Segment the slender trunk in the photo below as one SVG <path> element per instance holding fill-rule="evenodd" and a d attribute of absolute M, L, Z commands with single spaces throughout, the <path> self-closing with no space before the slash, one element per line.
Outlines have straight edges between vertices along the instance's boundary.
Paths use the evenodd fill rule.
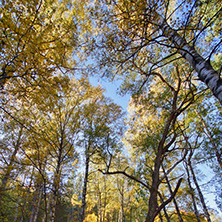
<path fill-rule="evenodd" d="M 87 149 L 86 155 L 85 166 L 85 173 L 84 182 L 82 196 L 82 203 L 80 213 L 80 217 L 79 221 L 82 222 L 83 222 L 85 218 L 86 202 L 87 186 L 88 181 L 89 169 L 89 163 L 90 159 L 89 154 Z"/>
<path fill-rule="evenodd" d="M 61 163 L 62 151 L 63 147 L 61 146 L 59 150 L 58 158 L 57 163 L 57 165 L 54 177 L 53 186 L 52 191 L 53 189 L 51 203 L 51 208 L 49 221 L 52 222 L 56 221 L 55 220 L 56 205 L 58 197 L 59 191 L 59 187 L 61 175 Z"/>
<path fill-rule="evenodd" d="M 208 222 L 211 222 L 210 216 L 206 205 L 204 199 L 202 192 L 196 178 L 191 162 L 191 158 L 193 154 L 193 152 L 191 152 L 188 159 L 188 165 L 190 169 L 191 175 L 192 173 L 193 180 L 198 192 L 202 206 L 203 206 L 203 210 Z"/>
<path fill-rule="evenodd" d="M 22 199 L 24 199 L 24 203 L 23 203 L 22 207 L 25 213 L 26 216 L 27 214 L 27 212 L 26 207 L 28 203 L 29 205 L 29 197 L 31 193 L 30 190 L 32 186 L 34 174 L 34 167 L 32 167 L 32 170 L 30 180 L 27 191 L 26 190 L 26 194 L 25 198 Z M 26 218 L 25 217 L 21 220 L 23 221 L 23 219 L 26 221 Z"/>
<path fill-rule="evenodd" d="M 104 192 L 105 190 L 104 194 L 105 192 L 104 201 L 104 205 L 102 215 L 102 222 L 106 221 L 105 220 L 106 214 L 107 198 L 107 190 L 106 183 L 106 179 L 104 176 Z"/>
<path fill-rule="evenodd" d="M 40 172 L 41 180 L 36 179 L 37 187 L 36 194 L 33 203 L 32 213 L 30 218 L 29 222 L 36 222 L 37 220 L 40 207 L 42 195 L 44 195 L 45 203 L 46 205 L 46 198 L 45 193 L 46 195 L 45 185 L 46 181 L 45 180 L 45 172 L 47 161 L 46 159 L 42 164 L 40 168 L 41 169 Z M 44 212 L 47 212 L 47 208 L 46 206 L 46 211 Z"/>
<path fill-rule="evenodd" d="M 42 222 L 47 222 L 48 220 L 48 215 L 49 203 L 49 199 L 47 202 L 47 193 L 46 182 L 45 173 L 45 169 L 47 164 L 47 160 L 46 158 L 43 170 L 43 174 L 41 174 L 43 179 L 43 188 L 42 186 L 43 191 L 42 191 L 44 198 L 44 213 L 42 218 Z"/>
<path fill-rule="evenodd" d="M 122 222 L 125 222 L 125 218 L 124 205 L 124 195 L 122 192 L 121 199 L 121 206 L 122 218 Z"/>
<path fill-rule="evenodd" d="M 122 219 L 122 209 L 120 207 L 119 211 L 118 222 L 123 222 Z"/>
<path fill-rule="evenodd" d="M 183 222 L 182 215 L 181 217 L 180 211 L 175 198 L 173 198 L 173 202 L 175 206 L 179 221 L 182 222 Z M 166 180 L 171 196 L 173 193 L 172 188 L 167 175 L 166 174 L 165 170 L 162 164 L 162 167 Z"/>
<path fill-rule="evenodd" d="M 119 184 L 119 182 L 117 179 L 117 184 L 120 196 L 120 202 L 121 206 L 119 212 L 119 220 L 117 221 L 121 222 L 125 222 L 125 218 L 124 205 L 124 184 L 120 185 L 122 184 Z"/>
<path fill-rule="evenodd" d="M 42 222 L 48 222 L 48 212 L 50 201 L 48 200 L 47 202 L 45 199 L 45 205 L 46 203 L 45 207 L 45 211 L 44 214 L 42 218 Z M 46 199 L 46 194 L 44 194 L 44 198 Z"/>
<path fill-rule="evenodd" d="M 208 87 L 219 101 L 222 105 L 222 81 L 219 75 L 212 67 L 210 63 L 210 61 L 206 60 L 198 54 L 196 50 L 186 42 L 186 40 L 179 35 L 175 30 L 170 27 L 165 19 L 160 15 L 156 12 L 157 13 L 153 13 L 153 15 L 156 19 L 155 20 L 157 25 L 162 31 L 164 36 L 169 39 L 173 43 L 175 47 L 179 49 L 179 53 L 189 62 L 191 66 L 198 74 L 199 79 L 207 85 Z"/>
<path fill-rule="evenodd" d="M 34 198 L 32 210 L 32 212 L 29 222 L 36 222 L 37 220 L 39 210 L 41 201 L 42 191 L 42 186 L 41 183 L 38 187 L 36 194 Z"/>
<path fill-rule="evenodd" d="M 98 193 L 98 197 L 97 208 L 98 214 L 97 218 L 97 222 L 102 222 L 102 217 L 101 202 L 101 194 L 99 190 Z"/>
<path fill-rule="evenodd" d="M 53 196 L 51 202 L 51 208 L 49 221 L 52 222 L 56 221 L 55 220 L 55 217 L 56 205 L 58 194 L 56 191 L 53 191 Z"/>
<path fill-rule="evenodd" d="M 54 222 L 55 220 L 56 205 L 58 197 L 59 191 L 60 175 L 60 164 L 58 164 L 56 172 L 54 177 L 53 186 L 53 190 L 51 200 L 51 206 L 49 220 L 50 222 Z"/>
<path fill-rule="evenodd" d="M 158 152 L 156 157 L 154 166 L 154 170 L 152 174 L 152 184 L 150 190 L 149 204 L 149 208 L 148 213 L 146 218 L 146 222 L 153 222 L 154 220 L 154 216 L 158 208 L 158 203 L 157 198 L 159 183 L 159 173 L 160 167 L 162 160 L 162 149 L 158 149 Z"/>
<path fill-rule="evenodd" d="M 158 211 L 158 202 L 157 198 L 158 194 L 158 190 L 160 182 L 159 176 L 160 172 L 160 168 L 163 160 L 162 156 L 167 150 L 165 146 L 164 148 L 164 144 L 166 140 L 168 134 L 172 125 L 175 123 L 177 115 L 176 117 L 175 113 L 176 107 L 177 93 L 179 92 L 175 92 L 172 106 L 172 110 L 170 115 L 166 123 L 162 137 L 158 145 L 158 148 L 154 164 L 154 169 L 152 173 L 152 183 L 150 189 L 149 205 L 148 213 L 146 218 L 146 222 L 153 222 L 156 216 L 157 216 L 156 212 Z"/>
<path fill-rule="evenodd" d="M 201 222 L 199 214 L 196 203 L 195 197 L 195 193 L 193 188 L 192 187 L 191 182 L 190 175 L 187 162 L 185 162 L 186 164 L 187 178 L 189 187 L 191 192 L 190 192 L 193 204 L 194 210 L 194 212 L 196 216 L 198 222 Z"/>

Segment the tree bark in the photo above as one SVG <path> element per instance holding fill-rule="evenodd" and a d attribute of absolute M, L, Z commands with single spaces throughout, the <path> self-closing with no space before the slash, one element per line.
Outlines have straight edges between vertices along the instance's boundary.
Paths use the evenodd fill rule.
<path fill-rule="evenodd" d="M 168 143 L 166 146 L 165 143 L 168 133 L 169 133 L 171 128 L 175 123 L 177 117 L 176 110 L 176 103 L 177 99 L 178 91 L 175 91 L 174 94 L 172 108 L 171 112 L 166 122 L 166 123 L 162 137 L 158 145 L 156 156 L 154 163 L 154 169 L 152 173 L 152 181 L 150 189 L 149 205 L 148 213 L 146 218 L 146 222 L 153 222 L 156 216 L 157 216 L 156 212 L 158 211 L 158 203 L 157 199 L 158 193 L 158 189 L 160 182 L 159 176 L 160 172 L 160 168 L 162 164 L 163 158 L 164 153 L 167 152 Z"/>
<path fill-rule="evenodd" d="M 148 213 L 146 218 L 146 222 L 153 222 L 154 220 L 154 216 L 158 208 L 158 203 L 157 199 L 159 183 L 159 174 L 160 166 L 162 162 L 162 149 L 160 148 L 159 147 L 158 152 L 155 160 L 154 169 L 154 170 L 152 174 L 152 184 L 150 189 L 149 206 L 148 204 L 149 208 Z"/>
<path fill-rule="evenodd" d="M 155 17 L 156 24 L 161 30 L 164 36 L 170 40 L 179 51 L 179 52 L 182 56 L 184 58 L 188 61 L 191 66 L 198 74 L 199 80 L 200 80 L 205 83 L 210 90 L 211 90 L 214 95 L 219 101 L 222 105 L 222 81 L 219 75 L 213 68 L 210 63 L 210 61 L 206 60 L 201 56 L 197 52 L 194 48 L 187 43 L 185 39 L 180 36 L 176 31 L 169 26 L 167 22 L 161 15 L 156 12 L 152 15 Z"/>
<path fill-rule="evenodd" d="M 119 217 L 118 222 L 125 222 L 126 219 L 125 218 L 124 203 L 124 184 L 119 183 L 119 181 L 117 178 L 117 186 L 119 191 L 120 197 L 120 201 L 121 207 L 119 211 Z"/>

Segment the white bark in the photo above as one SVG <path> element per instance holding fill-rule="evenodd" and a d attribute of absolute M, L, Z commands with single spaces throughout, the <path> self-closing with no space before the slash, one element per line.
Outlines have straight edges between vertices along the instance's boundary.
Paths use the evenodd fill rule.
<path fill-rule="evenodd" d="M 155 16 L 157 24 L 162 31 L 164 36 L 172 41 L 172 42 L 176 48 L 178 48 L 180 54 L 189 62 L 191 66 L 198 74 L 199 79 L 207 85 L 208 87 L 219 101 L 222 105 L 222 81 L 218 73 L 214 70 L 209 61 L 206 60 L 202 57 L 199 54 L 194 48 L 187 43 L 185 39 L 180 36 L 175 30 L 170 27 L 165 19 L 160 15 L 156 13 Z"/>

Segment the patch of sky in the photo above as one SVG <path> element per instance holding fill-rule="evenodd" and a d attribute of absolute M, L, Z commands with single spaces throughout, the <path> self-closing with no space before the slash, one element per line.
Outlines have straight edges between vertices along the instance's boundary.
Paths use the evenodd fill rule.
<path fill-rule="evenodd" d="M 121 84 L 119 80 L 113 81 L 111 82 L 102 78 L 96 77 L 90 77 L 89 80 L 92 85 L 99 86 L 103 86 L 101 87 L 105 89 L 105 96 L 106 96 L 112 99 L 114 102 L 122 107 L 125 112 L 127 109 L 130 97 L 130 95 L 128 94 L 124 95 L 120 95 L 118 94 L 118 90 Z"/>

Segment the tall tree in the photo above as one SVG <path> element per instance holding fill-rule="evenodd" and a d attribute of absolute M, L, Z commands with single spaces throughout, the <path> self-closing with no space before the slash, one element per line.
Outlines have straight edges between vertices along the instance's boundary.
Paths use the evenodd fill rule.
<path fill-rule="evenodd" d="M 214 55 L 219 57 L 221 48 L 221 25 L 219 21 L 222 12 L 221 1 L 206 1 L 198 0 L 192 1 L 186 0 L 182 1 L 169 1 L 161 0 L 155 1 L 151 0 L 147 1 L 119 1 L 111 0 L 110 2 L 104 0 L 105 6 L 97 7 L 100 1 L 96 1 L 95 6 L 95 16 L 98 21 L 96 28 L 99 29 L 99 37 L 95 39 L 99 55 L 100 64 L 105 70 L 105 75 L 110 76 L 111 72 L 122 74 L 126 80 L 132 78 L 132 82 L 141 79 L 146 82 L 152 78 L 161 67 L 170 66 L 174 60 L 180 60 L 189 65 L 189 67 L 195 71 L 190 77 L 203 81 L 222 104 L 222 83 L 219 72 L 211 66 L 211 61 L 214 61 Z M 138 73 L 142 75 L 138 77 Z"/>
<path fill-rule="evenodd" d="M 6 0 L 1 2 L 0 17 L 0 42 L 1 47 L 0 52 L 0 65 L 1 69 L 0 78 L 0 88 L 4 87 L 6 91 L 23 93 L 29 91 L 43 81 L 45 81 L 52 75 L 55 70 L 59 69 L 66 73 L 66 69 L 71 69 L 75 68 L 75 63 L 73 58 L 74 52 L 76 53 L 79 35 L 80 30 L 84 29 L 80 22 L 76 23 L 82 17 L 84 17 L 84 9 L 83 4 L 79 1 L 62 1 L 54 0 L 16 1 Z M 84 26 L 87 26 L 86 21 Z M 7 82 L 10 86 L 6 85 Z"/>
<path fill-rule="evenodd" d="M 183 179 L 178 180 L 173 192 L 168 198 L 163 199 L 160 197 L 162 184 L 168 174 L 170 175 L 177 165 L 181 164 L 185 154 L 180 157 L 180 151 L 176 144 L 179 144 L 179 135 L 181 135 L 179 116 L 182 116 L 184 111 L 190 107 L 198 96 L 195 92 L 195 88 L 191 85 L 187 85 L 183 80 L 188 75 L 185 71 L 187 71 L 186 66 L 180 66 L 175 63 L 175 68 L 172 67 L 172 69 L 160 74 L 160 72 L 154 79 L 153 77 L 151 86 L 147 92 L 139 93 L 133 97 L 130 105 L 131 113 L 128 123 L 128 129 L 126 133 L 126 143 L 133 151 L 139 165 L 136 171 L 136 174 L 132 175 L 123 170 L 123 171 L 110 172 L 108 168 L 108 174 L 121 173 L 138 182 L 145 187 L 149 191 L 148 204 L 148 210 L 146 220 L 147 222 L 154 221 L 159 212 L 165 208 L 167 204 L 172 201 Z M 162 175 L 161 168 L 162 163 L 167 169 L 167 173 Z M 141 180 L 140 178 L 145 178 L 145 180 Z M 185 86 L 187 90 L 183 90 Z M 171 75 L 167 74 L 170 71 Z M 140 168 L 140 174 L 138 171 Z"/>
<path fill-rule="evenodd" d="M 81 144 L 85 149 L 85 174 L 83 187 L 82 198 L 82 202 L 80 216 L 80 222 L 84 222 L 83 221 L 85 217 L 86 203 L 86 199 L 88 179 L 90 170 L 90 161 L 95 159 L 99 159 L 99 156 L 106 159 L 106 156 L 114 152 L 113 150 L 117 149 L 122 130 L 121 120 L 123 115 L 120 106 L 114 104 L 111 100 L 107 98 L 102 95 L 102 91 L 98 91 L 93 93 L 91 91 L 92 97 L 89 102 L 84 108 L 83 136 Z"/>

